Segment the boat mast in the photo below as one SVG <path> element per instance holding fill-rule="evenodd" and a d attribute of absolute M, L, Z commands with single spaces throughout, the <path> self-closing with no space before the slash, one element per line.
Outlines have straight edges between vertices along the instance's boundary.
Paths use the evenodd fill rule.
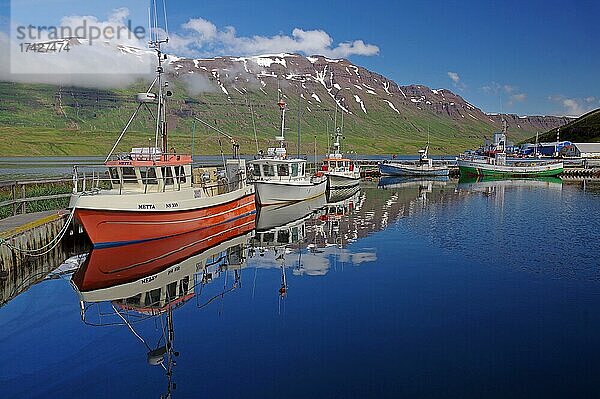
<path fill-rule="evenodd" d="M 168 135 L 166 117 L 166 107 L 165 94 L 169 97 L 172 93 L 166 89 L 168 86 L 168 82 L 163 82 L 164 69 L 162 65 L 163 61 L 168 57 L 161 51 L 161 44 L 170 42 L 168 36 L 163 39 L 159 38 L 157 32 L 155 37 L 152 32 L 150 32 L 151 38 L 148 43 L 150 48 L 155 50 L 157 56 L 158 62 L 156 70 L 157 75 L 156 82 L 158 86 L 157 113 L 155 135 L 155 147 L 159 147 L 164 154 L 168 151 Z M 153 1 L 154 13 L 154 24 L 153 29 L 156 33 L 158 30 L 158 20 L 156 8 L 156 0 Z M 166 8 L 165 10 L 165 25 L 166 23 Z"/>
<path fill-rule="evenodd" d="M 281 127 L 280 136 L 276 137 L 276 139 L 280 144 L 280 148 L 285 148 L 285 140 L 284 136 L 285 124 L 285 120 L 286 104 L 283 100 L 283 98 L 280 98 L 278 105 L 280 107 L 281 113 Z"/>
<path fill-rule="evenodd" d="M 342 135 L 341 129 L 338 127 L 335 132 L 335 141 L 333 144 L 333 150 L 334 154 L 338 154 L 342 153 L 340 151 L 341 144 L 340 143 L 340 138 Z"/>
<path fill-rule="evenodd" d="M 502 148 L 502 153 L 506 153 L 507 132 L 508 126 L 508 125 L 503 115 L 502 116 L 502 133 L 504 137 Z"/>

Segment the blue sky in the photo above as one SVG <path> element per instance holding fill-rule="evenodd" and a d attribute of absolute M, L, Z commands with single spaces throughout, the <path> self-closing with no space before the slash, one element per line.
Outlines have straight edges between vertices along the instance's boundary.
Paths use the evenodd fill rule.
<path fill-rule="evenodd" d="M 352 46 L 347 55 L 353 62 L 391 78 L 401 85 L 412 83 L 453 90 L 487 112 L 508 112 L 520 114 L 576 114 L 600 106 L 600 35 L 598 25 L 600 14 L 600 2 L 506 1 L 492 3 L 483 1 L 437 2 L 418 1 L 404 2 L 373 0 L 364 1 L 334 0 L 325 1 L 305 0 L 301 2 L 263 2 L 232 0 L 224 2 L 194 2 L 178 0 L 168 0 L 169 26 L 172 35 L 178 34 L 190 41 L 190 24 L 186 30 L 181 26 L 193 19 L 201 20 L 200 29 L 205 36 L 193 46 L 187 41 L 185 50 L 194 51 L 203 56 L 234 51 L 241 52 L 267 48 L 277 41 L 295 43 L 299 40 L 303 43 L 289 50 L 319 48 L 311 42 L 329 38 L 334 42 L 325 48 L 330 50 L 332 55 L 345 54 L 339 43 L 361 40 L 366 48 Z M 85 13 L 106 19 L 111 9 L 121 6 L 129 7 L 133 14 L 143 13 L 140 20 L 145 21 L 146 0 L 112 0 L 77 2 L 70 0 L 14 0 L 20 9 L 30 9 L 27 23 L 34 23 L 38 20 L 57 18 L 62 14 Z M 0 11 L 3 16 L 8 16 L 9 1 L 0 0 Z M 325 31 L 327 36 L 304 34 L 312 31 Z M 294 28 L 301 37 L 293 36 Z M 227 26 L 236 28 L 232 38 L 232 31 Z"/>

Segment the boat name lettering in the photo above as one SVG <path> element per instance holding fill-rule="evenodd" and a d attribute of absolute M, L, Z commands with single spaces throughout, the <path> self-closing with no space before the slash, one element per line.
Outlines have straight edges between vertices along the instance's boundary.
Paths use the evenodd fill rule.
<path fill-rule="evenodd" d="M 138 209 L 156 209 L 155 205 L 153 204 L 138 204 Z"/>
<path fill-rule="evenodd" d="M 168 271 L 167 275 L 169 275 L 180 270 L 181 268 L 180 266 L 176 266 L 174 267 Z"/>
<path fill-rule="evenodd" d="M 165 204 L 166 208 L 176 208 L 180 205 L 176 202 L 171 202 L 173 203 L 167 203 Z"/>
<path fill-rule="evenodd" d="M 151 282 L 156 279 L 157 276 L 150 276 L 148 277 L 147 277 L 141 280 L 142 285 L 143 284 L 146 284 Z"/>

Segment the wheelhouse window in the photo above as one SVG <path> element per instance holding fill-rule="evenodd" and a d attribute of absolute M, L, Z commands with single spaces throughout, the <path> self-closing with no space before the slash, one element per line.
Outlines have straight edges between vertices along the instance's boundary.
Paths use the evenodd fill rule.
<path fill-rule="evenodd" d="M 336 166 L 336 162 L 334 161 L 330 161 L 330 166 L 331 168 L 335 168 Z"/>
<path fill-rule="evenodd" d="M 172 172 L 171 167 L 161 167 L 162 175 L 164 180 L 164 184 L 167 185 L 173 185 L 174 183 L 173 176 Z"/>
<path fill-rule="evenodd" d="M 282 230 L 278 232 L 277 239 L 277 243 L 283 244 L 291 242 L 290 241 L 290 232 L 286 230 Z"/>
<path fill-rule="evenodd" d="M 184 183 L 186 182 L 186 178 L 185 174 L 184 167 L 180 165 L 181 166 L 176 167 L 176 170 L 179 183 Z"/>
<path fill-rule="evenodd" d="M 142 183 L 144 184 L 153 185 L 157 185 L 158 183 L 156 172 L 155 168 L 151 167 L 150 167 L 145 170 L 144 169 L 140 169 L 140 174 L 142 179 Z"/>
<path fill-rule="evenodd" d="M 109 170 L 110 177 L 112 181 L 113 184 L 120 184 L 120 182 L 117 168 L 113 167 L 112 166 Z"/>
<path fill-rule="evenodd" d="M 254 164 L 253 167 L 252 173 L 254 177 L 260 177 L 261 175 L 260 169 L 260 165 L 258 164 Z"/>
<path fill-rule="evenodd" d="M 263 176 L 267 177 L 271 177 L 275 176 L 275 172 L 274 165 L 264 164 L 262 166 L 263 172 Z"/>
<path fill-rule="evenodd" d="M 137 178 L 134 167 L 123 167 L 122 170 L 123 181 L 125 184 L 130 183 L 137 183 Z"/>
<path fill-rule="evenodd" d="M 149 306 L 149 307 L 158 305 L 160 303 L 161 289 L 159 288 L 146 292 L 144 302 L 144 306 Z"/>
<path fill-rule="evenodd" d="M 167 301 L 170 302 L 177 298 L 177 281 L 170 283 L 166 286 L 166 289 Z"/>
<path fill-rule="evenodd" d="M 287 164 L 279 164 L 278 167 L 278 176 L 288 176 L 289 174 L 289 168 Z"/>
<path fill-rule="evenodd" d="M 187 295 L 189 291 L 189 276 L 187 276 L 180 280 L 179 291 L 181 296 Z"/>
<path fill-rule="evenodd" d="M 291 175 L 292 177 L 296 177 L 298 176 L 298 172 L 299 166 L 297 163 L 293 163 L 292 165 L 291 163 Z"/>

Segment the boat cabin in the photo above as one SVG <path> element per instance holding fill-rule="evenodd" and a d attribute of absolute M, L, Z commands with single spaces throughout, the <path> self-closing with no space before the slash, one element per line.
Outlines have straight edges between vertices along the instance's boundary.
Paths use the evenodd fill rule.
<path fill-rule="evenodd" d="M 353 161 L 347 158 L 343 158 L 340 154 L 331 154 L 326 158 L 324 158 L 321 168 L 322 172 L 352 172 L 356 169 Z"/>
<path fill-rule="evenodd" d="M 176 191 L 192 186 L 192 159 L 191 155 L 163 154 L 156 148 L 134 148 L 131 153 L 119 155 L 117 159 L 108 161 L 104 164 L 108 167 L 109 180 L 113 189 L 121 192 L 139 192 L 143 193 L 154 192 Z"/>
<path fill-rule="evenodd" d="M 304 179 L 306 174 L 306 160 L 300 159 L 269 159 L 268 158 L 255 160 L 250 163 L 250 174 L 253 180 L 293 180 Z"/>
<path fill-rule="evenodd" d="M 253 246 L 262 251 L 266 248 L 271 247 L 284 245 L 291 245 L 296 244 L 302 241 L 306 238 L 306 221 L 304 217 L 302 219 L 291 222 L 283 226 L 261 231 L 256 231 L 255 235 L 252 239 Z"/>

